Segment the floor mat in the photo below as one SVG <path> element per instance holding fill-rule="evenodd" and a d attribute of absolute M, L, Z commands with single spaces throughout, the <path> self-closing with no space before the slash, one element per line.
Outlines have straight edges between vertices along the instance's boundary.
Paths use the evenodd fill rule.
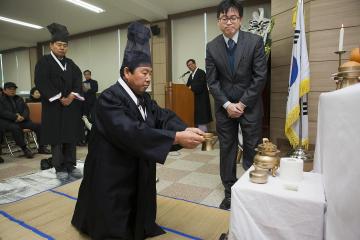
<path fill-rule="evenodd" d="M 28 239 L 39 239 L 88 240 L 88 237 L 78 232 L 70 223 L 75 206 L 78 189 L 81 181 L 79 180 L 23 200 L 13 203 L 0 206 L 0 236 L 3 240 Z M 158 196 L 157 222 L 167 233 L 152 239 L 161 240 L 171 240 L 190 239 L 197 240 L 201 239 L 212 240 L 218 240 L 222 233 L 227 232 L 230 212 L 189 202 L 174 199 L 166 197 Z"/>
<path fill-rule="evenodd" d="M 56 173 L 54 168 L 45 170 L 35 173 L 31 174 L 12 178 L 4 180 L 0 182 L 0 204 L 11 203 L 40 193 L 63 185 L 77 180 L 77 179 L 71 177 L 65 181 L 61 181 L 56 178 Z M 82 171 L 84 166 L 84 161 L 78 160 L 76 167 Z"/>

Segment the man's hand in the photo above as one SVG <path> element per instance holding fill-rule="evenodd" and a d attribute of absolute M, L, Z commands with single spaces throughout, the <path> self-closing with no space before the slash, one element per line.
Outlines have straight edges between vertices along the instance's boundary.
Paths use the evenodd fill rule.
<path fill-rule="evenodd" d="M 176 132 L 176 134 L 174 144 L 178 144 L 185 148 L 192 149 L 199 145 L 200 144 L 204 141 L 204 137 L 190 130 L 184 130 L 186 131 Z M 189 128 L 192 129 L 194 128 Z M 201 129 L 200 131 L 202 132 Z"/>
<path fill-rule="evenodd" d="M 185 131 L 189 131 L 193 132 L 202 136 L 206 133 L 204 132 L 198 128 L 186 128 Z"/>
<path fill-rule="evenodd" d="M 22 116 L 18 113 L 16 115 L 17 117 L 15 121 L 16 122 L 20 122 L 24 121 L 24 117 Z"/>
<path fill-rule="evenodd" d="M 72 102 L 74 100 L 75 96 L 71 94 L 70 94 L 66 97 L 64 97 L 60 99 L 60 103 L 61 102 L 63 106 L 69 106 Z"/>
<path fill-rule="evenodd" d="M 244 110 L 243 105 L 242 105 L 239 103 L 230 103 L 227 107 L 226 109 L 229 117 L 232 118 L 239 118 L 244 112 Z"/>

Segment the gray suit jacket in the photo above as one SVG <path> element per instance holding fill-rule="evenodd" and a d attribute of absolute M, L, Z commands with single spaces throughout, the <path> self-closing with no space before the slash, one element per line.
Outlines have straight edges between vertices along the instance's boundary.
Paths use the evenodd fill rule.
<path fill-rule="evenodd" d="M 215 100 L 216 109 L 220 108 L 227 101 L 234 103 L 240 101 L 247 106 L 246 107 L 243 117 L 251 121 L 261 118 L 263 114 L 262 102 L 261 95 L 266 82 L 267 70 L 267 66 L 265 53 L 262 39 L 260 36 L 247 32 L 239 31 L 237 46 L 235 52 L 234 73 L 231 73 L 228 58 L 226 51 L 226 44 L 222 34 L 215 38 L 207 44 L 206 53 L 206 70 L 207 82 L 211 93 Z"/>

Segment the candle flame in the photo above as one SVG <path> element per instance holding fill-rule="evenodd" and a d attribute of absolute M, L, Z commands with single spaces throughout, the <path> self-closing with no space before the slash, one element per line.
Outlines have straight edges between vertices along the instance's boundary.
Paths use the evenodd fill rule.
<path fill-rule="evenodd" d="M 342 23 L 342 29 L 344 27 Z"/>

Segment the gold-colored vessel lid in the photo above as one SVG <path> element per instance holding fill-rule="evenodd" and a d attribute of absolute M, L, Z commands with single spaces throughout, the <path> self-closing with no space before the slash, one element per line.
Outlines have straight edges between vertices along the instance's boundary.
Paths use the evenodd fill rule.
<path fill-rule="evenodd" d="M 268 152 L 279 152 L 276 145 L 270 142 L 268 138 L 263 138 L 263 143 L 258 145 L 257 150 L 258 151 L 263 153 Z"/>

